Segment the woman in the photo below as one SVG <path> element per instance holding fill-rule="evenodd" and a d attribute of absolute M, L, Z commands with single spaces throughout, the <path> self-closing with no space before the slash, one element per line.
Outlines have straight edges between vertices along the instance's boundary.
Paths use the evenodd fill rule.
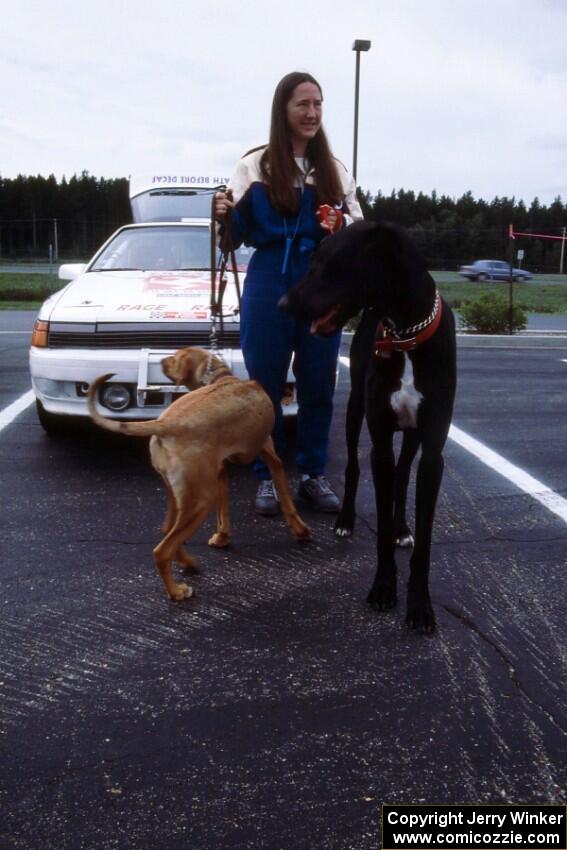
<path fill-rule="evenodd" d="M 285 440 L 281 402 L 292 353 L 298 401 L 296 462 L 302 474 L 299 495 L 318 509 L 327 512 L 338 512 L 340 502 L 325 477 L 340 333 L 325 339 L 311 336 L 308 323 L 294 320 L 279 311 L 277 305 L 282 295 L 305 275 L 313 251 L 322 238 L 362 215 L 356 196 L 356 187 L 343 165 L 332 156 L 322 125 L 322 91 L 316 80 L 308 73 L 292 72 L 278 83 L 273 99 L 269 145 L 251 150 L 241 159 L 229 184 L 233 201 L 224 192 L 216 195 L 215 214 L 220 223 L 232 208 L 232 237 L 235 247 L 243 243 L 256 249 L 248 268 L 241 306 L 241 343 L 248 374 L 262 385 L 274 403 L 276 420 L 273 436 L 277 453 L 283 455 Z M 255 504 L 257 513 L 272 515 L 279 511 L 276 493 L 265 466 L 258 460 L 254 468 L 260 481 Z"/>

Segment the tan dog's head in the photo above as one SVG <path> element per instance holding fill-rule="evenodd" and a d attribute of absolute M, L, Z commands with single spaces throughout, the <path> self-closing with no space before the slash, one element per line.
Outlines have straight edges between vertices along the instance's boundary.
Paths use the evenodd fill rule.
<path fill-rule="evenodd" d="M 211 356 L 211 352 L 199 348 L 189 347 L 177 351 L 174 355 L 164 358 L 161 362 L 162 370 L 177 386 L 184 385 L 193 391 L 203 385 L 207 371 L 213 372 L 217 369 L 225 367 L 223 363 L 215 356 Z"/>

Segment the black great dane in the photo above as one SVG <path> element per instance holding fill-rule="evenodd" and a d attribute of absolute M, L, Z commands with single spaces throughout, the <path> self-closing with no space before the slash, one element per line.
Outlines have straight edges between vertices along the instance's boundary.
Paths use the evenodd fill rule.
<path fill-rule="evenodd" d="M 347 413 L 347 437 L 348 459 L 344 502 L 335 527 L 338 536 L 351 534 L 354 524 L 354 506 L 358 475 L 357 447 L 364 410 L 372 443 L 371 462 L 377 510 L 377 570 L 367 601 L 378 610 L 392 609 L 397 600 L 395 545 L 413 543 L 405 521 L 406 492 L 412 461 L 421 445 L 416 484 L 415 544 L 410 562 L 406 621 L 409 627 L 431 634 L 436 626 L 428 586 L 433 519 L 444 468 L 443 452 L 450 426 L 456 387 L 456 354 L 455 325 L 452 312 L 440 296 L 421 256 L 404 231 L 390 224 L 360 221 L 323 240 L 314 256 L 307 276 L 281 300 L 280 307 L 291 315 L 311 321 L 311 332 L 327 336 L 343 326 L 347 320 L 362 311 L 362 317 L 351 347 L 351 393 Z M 396 430 L 405 432 L 396 469 L 393 441 Z"/>

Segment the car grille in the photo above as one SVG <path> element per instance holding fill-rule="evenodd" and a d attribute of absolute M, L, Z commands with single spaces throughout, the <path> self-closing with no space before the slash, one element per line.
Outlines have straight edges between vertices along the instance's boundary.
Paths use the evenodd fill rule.
<path fill-rule="evenodd" d="M 73 330 L 62 330 L 50 329 L 48 344 L 50 348 L 96 348 L 137 349 L 142 348 L 177 349 L 189 346 L 206 347 L 210 344 L 210 329 L 208 325 L 166 329 L 163 326 L 151 329 L 137 328 L 127 329 L 84 331 L 78 330 L 75 325 Z M 240 334 L 238 328 L 229 328 L 225 325 L 223 333 L 218 329 L 218 344 L 221 348 L 240 349 Z"/>

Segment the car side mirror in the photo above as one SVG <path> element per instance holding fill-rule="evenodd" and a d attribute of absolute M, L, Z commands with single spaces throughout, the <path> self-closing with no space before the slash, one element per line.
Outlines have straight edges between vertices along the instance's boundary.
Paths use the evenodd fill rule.
<path fill-rule="evenodd" d="M 59 267 L 58 274 L 59 279 L 66 280 L 73 280 L 83 273 L 87 264 L 73 263 L 68 264 L 64 264 Z"/>

